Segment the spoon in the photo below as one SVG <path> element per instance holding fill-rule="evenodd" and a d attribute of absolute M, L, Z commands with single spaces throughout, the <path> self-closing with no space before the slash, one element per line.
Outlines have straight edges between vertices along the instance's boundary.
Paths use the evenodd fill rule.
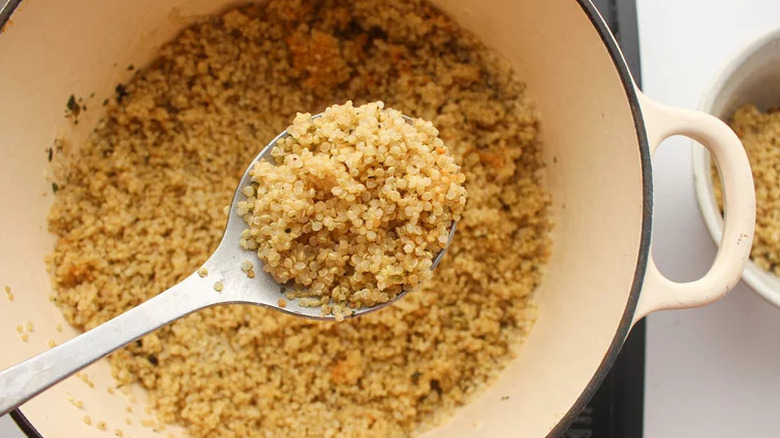
<path fill-rule="evenodd" d="M 0 372 L 0 417 L 48 388 L 101 358 L 159 328 L 198 310 L 217 305 L 242 303 L 263 306 L 297 316 L 320 320 L 334 321 L 335 315 L 322 315 L 320 307 L 301 307 L 296 300 L 287 300 L 285 307 L 279 307 L 279 299 L 284 297 L 285 288 L 261 269 L 256 269 L 258 276 L 250 279 L 241 268 L 242 261 L 256 255 L 255 251 L 242 249 L 238 243 L 246 226 L 236 211 L 238 202 L 245 197 L 240 189 L 250 184 L 252 170 L 256 161 L 267 158 L 274 162 L 270 154 L 277 141 L 290 135 L 285 130 L 271 141 L 260 153 L 245 171 L 232 200 L 224 234 L 217 248 L 200 269 L 169 289 L 104 323 L 66 342 Z M 347 319 L 383 308 L 408 293 L 403 290 L 396 298 L 384 303 L 355 310 Z M 446 247 L 434 258 L 431 270 L 436 267 L 446 251 Z M 451 242 L 457 224 L 453 222 L 449 235 Z M 407 121 L 413 120 L 405 115 Z"/>

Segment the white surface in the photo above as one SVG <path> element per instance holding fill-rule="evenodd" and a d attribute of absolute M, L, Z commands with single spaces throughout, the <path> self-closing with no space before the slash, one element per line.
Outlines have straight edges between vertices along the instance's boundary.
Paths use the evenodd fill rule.
<path fill-rule="evenodd" d="M 761 437 L 778 436 L 776 421 L 780 398 L 780 310 L 770 306 L 741 282 L 738 287 L 722 301 L 700 309 L 660 313 L 649 316 L 648 329 L 645 421 L 645 436 L 649 438 L 702 437 Z M 775 0 L 752 0 L 737 2 L 729 0 L 638 0 L 643 87 L 649 96 L 663 103 L 694 109 L 715 74 L 747 43 L 780 25 L 780 3 Z M 654 157 L 655 183 L 655 228 L 654 253 L 661 271 L 678 280 L 693 280 L 706 270 L 715 253 L 715 247 L 705 229 L 694 199 L 689 140 L 676 138 L 666 142 Z"/>
<path fill-rule="evenodd" d="M 0 437 L 5 438 L 22 438 L 26 436 L 20 431 L 18 427 L 8 415 L 0 417 Z"/>
<path fill-rule="evenodd" d="M 720 302 L 701 309 L 667 312 L 650 316 L 648 326 L 645 428 L 647 438 L 704 437 L 765 437 L 778 435 L 776 420 L 780 399 L 780 311 L 768 305 L 741 283 L 732 293 Z M 744 44 L 780 25 L 780 3 L 775 0 L 638 0 L 644 91 L 651 97 L 663 103 L 695 109 L 703 91 L 714 75 Z M 677 138 L 666 142 L 654 156 L 655 176 L 655 228 L 654 253 L 661 271 L 675 280 L 694 279 L 706 271 L 716 250 L 705 229 L 695 203 L 690 165 L 689 141 Z M 0 438 L 20 438 L 24 436 L 6 415 L 0 418 Z"/>

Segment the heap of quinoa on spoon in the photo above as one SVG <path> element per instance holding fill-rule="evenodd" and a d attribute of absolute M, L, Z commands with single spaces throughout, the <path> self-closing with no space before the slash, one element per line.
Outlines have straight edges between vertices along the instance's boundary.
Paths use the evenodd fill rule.
<path fill-rule="evenodd" d="M 261 160 L 254 165 L 252 185 L 242 188 L 247 199 L 238 205 L 238 212 L 249 227 L 242 233 L 241 246 L 256 251 L 265 271 L 281 284 L 290 283 L 294 288 L 286 293 L 289 299 L 297 298 L 302 306 L 321 306 L 324 314 L 332 314 L 340 321 L 354 310 L 386 303 L 430 277 L 435 258 L 448 244 L 451 228 L 460 218 L 466 202 L 465 176 L 443 143 L 432 123 L 419 119 L 408 120 L 399 112 L 376 102 L 356 107 L 349 101 L 342 105 L 331 106 L 319 117 L 299 113 L 287 130 L 288 136 L 279 140 L 271 152 L 276 163 Z"/>

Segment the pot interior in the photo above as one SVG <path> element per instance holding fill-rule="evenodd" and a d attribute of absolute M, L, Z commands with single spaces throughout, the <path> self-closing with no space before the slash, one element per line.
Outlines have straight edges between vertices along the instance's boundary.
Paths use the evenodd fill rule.
<path fill-rule="evenodd" d="M 508 436 L 545 436 L 560 422 L 588 385 L 616 339 L 621 342 L 633 309 L 635 275 L 642 275 L 644 267 L 637 264 L 648 244 L 643 228 L 650 225 L 644 203 L 643 156 L 626 84 L 585 7 L 575 0 L 486 0 L 478 5 L 465 0 L 447 0 L 434 3 L 510 61 L 541 111 L 547 186 L 553 197 L 553 253 L 542 288 L 537 291 L 539 318 L 518 357 L 502 373 L 497 382 L 443 426 L 426 433 L 425 437 Z M 62 116 L 69 95 L 86 96 L 94 91 L 93 106 L 114 95 L 114 86 L 131 78 L 125 66 L 148 64 L 156 49 L 199 15 L 218 12 L 229 3 L 203 0 L 70 1 L 38 0 L 21 4 L 0 38 L 0 180 L 4 208 L 0 210 L 0 283 L 10 286 L 15 296 L 13 303 L 0 296 L 0 366 L 8 366 L 47 348 L 49 339 L 60 343 L 76 334 L 49 300 L 50 286 L 43 259 L 54 244 L 46 229 L 46 216 L 52 197 L 46 151 L 57 137 L 78 145 L 101 117 L 100 109 L 87 112 L 75 127 Z M 105 359 L 87 369 L 91 386 L 75 375 L 23 406 L 21 411 L 44 437 L 76 436 L 101 438 L 106 433 L 81 421 L 85 415 L 106 422 L 109 432 L 121 426 L 127 436 L 155 437 L 179 430 L 173 426 L 160 433 L 140 424 L 145 417 L 143 391 L 136 388 L 134 396 L 106 392 L 112 381 Z M 35 329 L 25 343 L 14 328 L 33 320 Z M 81 410 L 68 400 L 83 401 Z"/>

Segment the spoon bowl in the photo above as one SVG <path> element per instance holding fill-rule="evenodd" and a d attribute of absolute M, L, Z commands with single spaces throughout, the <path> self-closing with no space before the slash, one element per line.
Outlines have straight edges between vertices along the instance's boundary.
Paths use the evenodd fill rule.
<path fill-rule="evenodd" d="M 233 196 L 224 235 L 218 247 L 208 261 L 202 265 L 210 272 L 208 278 L 224 282 L 224 294 L 237 298 L 230 303 L 244 303 L 272 307 L 277 310 L 297 316 L 320 320 L 335 320 L 335 316 L 322 314 L 319 306 L 315 307 L 300 306 L 296 300 L 286 300 L 285 307 L 278 306 L 278 302 L 290 287 L 278 283 L 262 269 L 262 263 L 256 256 L 253 251 L 240 248 L 238 244 L 242 233 L 246 228 L 246 224 L 236 212 L 238 202 L 246 198 L 241 189 L 249 185 L 252 180 L 251 171 L 255 163 L 264 160 L 276 164 L 271 154 L 278 141 L 289 136 L 289 133 L 285 130 L 268 143 L 255 158 L 244 173 Z M 381 309 L 393 303 L 411 291 L 404 290 L 391 300 L 371 306 L 353 309 L 353 313 L 345 318 L 351 318 Z M 248 257 L 253 257 L 258 275 L 253 279 L 248 279 L 245 273 L 237 267 Z M 433 258 L 431 270 L 435 269 L 442 259 L 450 242 L 453 238 L 457 224 L 454 222 L 450 229 L 447 246 Z M 402 116 L 409 124 L 414 120 L 406 115 Z M 321 117 L 322 113 L 312 115 L 312 120 Z M 220 275 L 212 276 L 212 272 Z M 240 289 L 232 291 L 228 289 Z"/>
<path fill-rule="evenodd" d="M 254 251 L 241 248 L 239 241 L 246 226 L 237 212 L 237 204 L 244 196 L 241 189 L 250 184 L 252 176 L 250 172 L 257 161 L 270 158 L 270 152 L 279 140 L 288 136 L 287 131 L 283 131 L 262 149 L 243 174 L 231 202 L 224 234 L 217 248 L 200 269 L 177 284 L 135 307 L 96 327 L 66 342 L 0 372 L 0 417 L 41 392 L 101 358 L 155 330 L 198 310 L 217 305 L 232 304 L 249 304 L 263 306 L 296 316 L 325 321 L 335 321 L 335 315 L 322 313 L 321 308 L 300 306 L 297 300 L 285 300 L 284 306 L 279 305 L 286 289 L 265 272 Z M 391 304 L 410 291 L 405 290 L 392 300 L 374 306 L 355 309 L 346 319 L 377 310 Z M 242 261 L 254 258 L 258 274 L 252 279 L 241 268 Z M 446 247 L 434 258 L 431 270 L 436 267 L 446 251 Z M 448 244 L 452 240 L 456 224 L 452 223 Z M 413 120 L 404 115 L 407 122 Z"/>

